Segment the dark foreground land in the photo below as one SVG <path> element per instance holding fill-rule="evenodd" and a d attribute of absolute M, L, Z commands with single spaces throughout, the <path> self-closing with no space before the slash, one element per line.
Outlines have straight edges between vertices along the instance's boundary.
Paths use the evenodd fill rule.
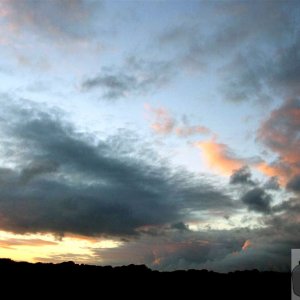
<path fill-rule="evenodd" d="M 104 299 L 118 297 L 126 298 L 131 296 L 141 299 L 146 299 L 155 297 L 159 299 L 163 297 L 168 299 L 172 297 L 187 299 L 191 298 L 196 299 L 291 299 L 291 284 L 290 273 L 247 271 L 239 271 L 223 274 L 202 270 L 195 270 L 168 272 L 153 271 L 144 265 L 132 265 L 120 267 L 84 265 L 67 262 L 55 264 L 17 262 L 7 259 L 0 259 L 0 286 L 3 293 L 9 291 L 11 299 L 16 293 L 30 299 L 37 295 L 39 299 L 59 299 L 64 295 L 68 295 L 67 300 L 84 295 L 83 299 Z"/>

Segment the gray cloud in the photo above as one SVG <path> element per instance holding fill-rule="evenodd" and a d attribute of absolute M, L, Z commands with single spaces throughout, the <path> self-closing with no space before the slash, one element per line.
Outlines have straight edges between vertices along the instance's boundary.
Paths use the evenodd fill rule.
<path fill-rule="evenodd" d="M 249 167 L 245 166 L 239 169 L 234 172 L 233 173 L 230 178 L 230 184 L 236 184 L 255 185 L 255 183 L 252 179 L 252 175 L 250 171 Z"/>
<path fill-rule="evenodd" d="M 280 188 L 279 182 L 278 181 L 278 177 L 272 176 L 274 177 L 271 177 L 264 183 L 263 188 L 266 190 L 279 190 Z"/>
<path fill-rule="evenodd" d="M 127 97 L 131 95 L 146 94 L 144 93 L 154 92 L 161 87 L 167 84 L 172 78 L 174 74 L 174 70 L 170 62 L 166 61 L 147 61 L 133 57 L 128 57 L 122 67 L 104 67 L 99 74 L 93 77 L 87 79 L 82 82 L 82 89 L 85 91 L 91 90 L 97 88 L 102 90 L 102 97 L 109 99 L 115 99 Z"/>
<path fill-rule="evenodd" d="M 129 76 L 125 74 L 120 73 L 118 74 L 111 74 L 100 75 L 91 79 L 89 79 L 83 82 L 82 86 L 85 90 L 103 87 L 108 91 L 104 95 L 105 98 L 113 99 L 118 98 L 125 97 L 128 92 L 129 91 L 137 88 L 138 85 L 136 76 Z"/>
<path fill-rule="evenodd" d="M 261 191 L 265 191 L 269 190 L 276 191 L 280 190 L 280 186 L 278 181 L 278 177 L 274 176 L 269 178 L 264 182 L 260 182 L 257 180 L 253 180 L 252 178 L 252 174 L 250 168 L 247 166 L 243 166 L 243 167 L 233 172 L 231 176 L 230 175 L 230 179 L 229 183 L 235 185 L 239 185 L 246 188 L 257 188 Z"/>
<path fill-rule="evenodd" d="M 277 2 L 268 2 L 254 1 L 250 3 L 246 2 L 240 3 L 216 3 L 210 6 L 200 7 L 198 12 L 196 9 L 193 16 L 188 19 L 183 19 L 181 24 L 176 23 L 173 27 L 169 28 L 157 38 L 162 46 L 181 46 L 179 50 L 183 52 L 187 57 L 193 58 L 193 56 L 206 58 L 234 52 L 250 42 L 255 42 L 280 45 L 285 38 L 295 33 L 295 22 L 298 21 L 297 14 L 299 7 L 295 1 Z M 213 25 L 208 32 L 204 26 L 207 18 L 209 18 Z M 204 14 L 205 18 L 201 19 L 197 16 Z M 258 22 L 252 22 L 255 17 Z M 222 19 L 218 16 L 222 14 Z"/>
<path fill-rule="evenodd" d="M 20 176 L 20 181 L 26 183 L 35 177 L 44 174 L 51 173 L 57 171 L 57 166 L 55 162 L 47 161 L 34 161 L 32 162 L 31 162 L 22 169 Z"/>
<path fill-rule="evenodd" d="M 231 61 L 226 64 L 220 69 L 221 73 L 222 83 L 220 87 L 220 92 L 224 95 L 226 100 L 234 102 L 238 102 L 254 100 L 265 103 L 271 99 L 265 81 L 268 77 L 270 73 L 270 65 L 269 58 L 263 53 L 256 53 L 256 50 L 251 49 L 252 54 L 246 53 L 240 53 L 234 56 Z"/>
<path fill-rule="evenodd" d="M 296 41 L 289 43 L 283 42 L 284 47 L 280 46 L 273 46 L 274 56 L 269 53 L 265 53 L 259 49 L 252 49 L 247 52 L 236 55 L 228 64 L 221 68 L 223 83 L 221 90 L 224 94 L 227 100 L 238 102 L 248 100 L 256 100 L 264 103 L 270 100 L 274 95 L 270 91 L 289 97 L 295 96 L 299 94 L 298 78 L 300 77 L 299 70 L 300 59 L 298 51 L 299 47 L 299 34 L 291 34 L 291 39 Z"/>
<path fill-rule="evenodd" d="M 210 68 L 219 75 L 220 83 L 219 90 L 225 99 L 236 102 L 248 100 L 253 100 L 263 103 L 272 99 L 273 95 L 270 91 L 275 90 L 294 94 L 298 91 L 297 78 L 298 63 L 299 33 L 296 29 L 299 25 L 297 14 L 299 7 L 295 2 L 276 3 L 255 1 L 255 3 L 229 3 L 225 5 L 219 4 L 206 7 L 206 16 L 210 16 L 212 22 L 216 24 L 208 33 L 199 18 L 190 18 L 165 30 L 157 38 L 156 48 L 171 54 L 164 58 L 160 50 L 161 59 L 155 60 L 138 58 L 132 54 L 121 66 L 107 66 L 102 68 L 98 74 L 87 76 L 81 83 L 82 90 L 87 91 L 99 89 L 102 97 L 109 99 L 117 99 L 137 95 L 151 93 L 163 87 L 175 77 L 178 69 L 205 72 Z M 87 11 L 83 10 L 83 15 L 87 15 L 93 11 L 91 3 L 79 2 L 70 14 L 74 18 L 80 14 L 76 13 L 76 7 L 83 6 Z M 62 24 L 62 29 L 69 28 L 76 32 L 76 27 Z M 216 17 L 221 11 L 224 17 L 221 21 Z M 80 25 L 79 29 L 86 28 Z M 258 19 L 254 24 L 253 19 Z M 86 26 L 89 30 L 92 26 Z M 83 36 L 89 36 L 85 32 Z M 80 30 L 78 34 L 82 34 Z"/>
<path fill-rule="evenodd" d="M 182 222 L 177 222 L 179 223 L 175 223 L 171 225 L 172 230 L 173 229 L 176 229 L 182 231 L 188 231 L 189 229 L 187 225 Z"/>
<path fill-rule="evenodd" d="M 270 204 L 272 200 L 271 196 L 265 192 L 262 188 L 256 187 L 248 191 L 242 196 L 241 201 L 245 204 L 246 204 L 249 210 L 264 213 L 270 213 L 271 209 Z"/>
<path fill-rule="evenodd" d="M 294 221 L 298 221 L 293 219 L 300 211 L 300 208 L 299 199 L 294 197 L 289 198 L 291 199 L 286 200 L 279 204 L 274 206 L 273 209 L 274 212 L 284 212 L 284 214 L 283 214 L 270 219 L 273 221 L 275 221 L 275 224 L 278 220 L 282 220 L 285 219 L 289 221 L 286 223 L 290 223 L 290 220 Z"/>
<path fill-rule="evenodd" d="M 52 232 L 56 234 L 67 232 L 89 235 L 104 235 L 125 236 L 138 234 L 139 228 L 148 225 L 158 225 L 178 223 L 190 219 L 190 212 L 207 211 L 211 215 L 220 211 L 234 210 L 238 205 L 233 202 L 230 197 L 213 186 L 185 171 L 171 169 L 168 164 L 157 159 L 150 164 L 144 157 L 126 155 L 132 152 L 126 136 L 117 136 L 95 142 L 94 137 L 78 133 L 72 125 L 64 121 L 60 115 L 52 111 L 47 111 L 27 101 L 26 106 L 20 102 L 2 97 L 2 107 L 0 121 L 0 139 L 7 148 L 6 156 L 8 161 L 14 162 L 15 167 L 1 168 L 0 173 L 0 204 L 0 228 L 17 232 Z M 131 146 L 136 139 L 129 134 Z"/>
<path fill-rule="evenodd" d="M 142 235 L 139 240 L 132 240 L 125 243 L 119 248 L 111 249 L 101 249 L 95 250 L 91 260 L 96 261 L 103 259 L 113 265 L 122 265 L 127 262 L 134 263 L 145 263 L 152 268 L 162 270 L 191 269 L 205 269 L 223 272 L 252 269 L 280 271 L 290 271 L 290 248 L 299 248 L 300 244 L 298 232 L 300 228 L 298 215 L 300 210 L 299 199 L 295 198 L 291 198 L 278 205 L 278 209 L 272 208 L 273 214 L 263 214 L 262 219 L 260 221 L 263 227 L 249 228 L 237 228 L 229 230 L 207 230 L 191 231 L 166 229 L 158 235 L 154 236 L 146 235 Z M 264 192 L 257 193 L 261 196 Z"/>
<path fill-rule="evenodd" d="M 300 192 L 300 175 L 297 175 L 293 177 L 287 184 L 287 189 L 292 190 L 290 191 Z"/>
<path fill-rule="evenodd" d="M 214 5 L 202 7 L 200 11 L 194 13 L 198 15 L 205 14 L 204 20 L 209 18 L 212 25 L 208 32 L 203 20 L 197 17 L 186 19 L 179 25 L 174 25 L 158 37 L 159 46 L 173 51 L 176 63 L 181 67 L 200 72 L 205 72 L 209 69 L 218 74 L 220 81 L 219 91 L 224 99 L 235 102 L 254 100 L 260 103 L 265 103 L 274 97 L 272 91 L 292 95 L 299 93 L 299 88 L 297 84 L 299 76 L 299 33 L 300 21 L 299 17 L 300 7 L 296 1 L 274 2 L 253 1 L 240 3 L 233 2 L 229 3 L 214 3 Z"/>
<path fill-rule="evenodd" d="M 278 60 L 274 60 L 274 69 L 270 79 L 270 83 L 275 87 L 277 86 L 284 87 L 286 93 L 290 96 L 298 96 L 300 91 L 299 85 L 300 77 L 300 54 L 299 47 L 300 49 L 299 29 L 300 25 L 298 23 L 298 32 L 293 32 L 294 37 L 295 41 L 291 44 L 286 46 L 279 50 Z"/>

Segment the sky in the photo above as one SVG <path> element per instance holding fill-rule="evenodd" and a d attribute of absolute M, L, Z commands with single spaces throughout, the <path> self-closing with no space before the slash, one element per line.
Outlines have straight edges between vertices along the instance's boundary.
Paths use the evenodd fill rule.
<path fill-rule="evenodd" d="M 282 271 L 290 270 L 290 250 L 300 246 L 300 1 L 167 1 L 0 0 L 0 256 L 22 261 L 60 262 L 65 261 L 102 265 L 146 264 L 150 268 L 165 271 L 181 269 L 206 269 L 221 272 L 250 269 Z"/>

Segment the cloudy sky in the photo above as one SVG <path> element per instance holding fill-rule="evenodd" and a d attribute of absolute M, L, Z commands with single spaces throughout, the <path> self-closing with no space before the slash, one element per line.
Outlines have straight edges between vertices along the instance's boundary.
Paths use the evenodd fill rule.
<path fill-rule="evenodd" d="M 160 1 L 0 0 L 0 246 L 0 256 L 17 260 L 57 262 L 68 260 L 101 265 L 146 264 L 153 269 L 164 270 L 203 268 L 223 272 L 256 268 L 262 270 L 290 270 L 290 248 L 300 248 L 300 8 L 299 1 Z"/>

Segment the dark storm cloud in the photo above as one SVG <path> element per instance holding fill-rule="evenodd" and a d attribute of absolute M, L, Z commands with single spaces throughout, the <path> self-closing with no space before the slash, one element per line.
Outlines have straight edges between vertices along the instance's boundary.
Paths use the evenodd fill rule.
<path fill-rule="evenodd" d="M 233 173 L 230 178 L 230 184 L 234 184 L 251 185 L 255 185 L 255 183 L 252 179 L 252 175 L 250 171 L 249 167 L 245 166 L 239 169 L 234 172 Z"/>
<path fill-rule="evenodd" d="M 187 225 L 182 222 L 177 222 L 179 223 L 175 223 L 171 225 L 172 230 L 173 229 L 176 229 L 180 231 L 188 231 L 189 229 Z"/>
<path fill-rule="evenodd" d="M 46 110 L 25 100 L 15 101 L 2 95 L 0 125 L 0 134 L 2 145 L 6 145 L 6 159 L 14 164 L 15 168 L 9 167 L 0 169 L 0 228 L 17 232 L 52 232 L 58 234 L 68 232 L 86 235 L 111 235 L 120 236 L 137 234 L 140 227 L 154 225 L 172 224 L 188 220 L 190 212 L 207 211 L 212 215 L 220 210 L 234 210 L 236 205 L 229 196 L 212 186 L 184 171 L 171 169 L 166 162 L 160 161 L 158 157 L 150 164 L 145 158 L 132 155 L 136 138 L 129 134 L 119 135 L 95 142 L 95 137 L 86 135 L 76 131 L 72 125 L 64 121 L 61 114 Z M 150 150 L 145 149 L 145 153 L 150 153 Z"/>
<path fill-rule="evenodd" d="M 236 185 L 240 187 L 243 194 L 241 198 L 242 203 L 244 203 L 250 211 L 261 213 L 268 214 L 274 209 L 271 207 L 272 197 L 266 191 L 278 191 L 280 188 L 277 177 L 271 177 L 265 182 L 253 181 L 251 171 L 247 165 L 237 170 L 232 173 L 229 183 L 232 185 Z"/>
<path fill-rule="evenodd" d="M 36 176 L 38 176 L 42 174 L 51 173 L 57 171 L 57 166 L 55 162 L 47 161 L 43 161 L 37 162 L 39 161 L 34 161 L 30 163 L 23 168 L 20 175 L 20 180 L 24 182 L 27 182 L 34 178 Z"/>
<path fill-rule="evenodd" d="M 267 227 L 264 229 L 265 235 L 269 237 L 266 239 L 274 239 L 274 241 L 281 244 L 281 247 L 277 248 L 274 244 L 274 250 L 280 251 L 288 258 L 290 255 L 290 249 L 295 248 L 299 248 L 300 246 L 299 232 L 300 228 L 299 216 L 300 210 L 299 197 L 292 197 L 283 202 L 276 207 L 279 214 L 275 214 L 266 216 L 264 223 Z"/>
<path fill-rule="evenodd" d="M 228 255 L 241 250 L 245 241 L 245 237 L 250 234 L 244 229 L 234 235 L 234 231 L 210 231 L 194 232 L 187 230 L 171 230 L 163 235 L 154 237 L 147 235 L 141 236 L 139 240 L 133 240 L 128 242 L 117 248 L 111 249 L 96 249 L 94 252 L 94 259 L 103 259 L 110 264 L 115 265 L 122 265 L 125 263 L 145 263 L 152 268 L 163 270 L 169 270 L 195 268 L 197 269 L 204 263 L 211 260 L 220 260 Z"/>
<path fill-rule="evenodd" d="M 170 232 L 164 236 L 159 236 L 153 237 L 144 235 L 138 240 L 129 241 L 118 248 L 110 249 L 98 249 L 94 250 L 94 256 L 90 258 L 95 261 L 102 259 L 113 265 L 123 265 L 127 263 L 145 263 L 152 268 L 162 270 L 191 269 L 206 269 L 223 272 L 250 269 L 282 271 L 288 271 L 290 268 L 290 248 L 300 246 L 299 236 L 289 231 L 289 226 L 274 225 L 273 219 L 269 222 L 273 224 L 265 228 L 258 228 L 254 229 L 244 228 L 227 230 L 191 231 L 174 231 Z M 299 224 L 293 224 L 292 227 L 299 228 Z"/>
<path fill-rule="evenodd" d="M 299 215 L 300 207 L 298 198 L 291 198 L 279 205 L 277 212 L 274 208 L 274 214 L 263 215 L 261 220 L 264 227 L 248 228 L 237 228 L 229 230 L 213 230 L 183 231 L 173 230 L 157 236 L 144 235 L 138 240 L 132 240 L 115 249 L 99 249 L 94 251 L 94 255 L 91 259 L 95 261 L 102 259 L 114 265 L 122 265 L 127 262 L 134 263 L 145 263 L 155 269 L 166 270 L 187 269 L 191 268 L 200 269 L 211 269 L 217 271 L 225 272 L 239 270 L 252 269 L 282 271 L 290 271 L 290 248 L 300 248 L 299 229 L 300 231 Z"/>
<path fill-rule="evenodd" d="M 12 0 L 2 2 L 7 13 L 5 17 L 10 23 L 20 31 L 27 30 L 31 31 L 35 33 L 45 35 L 59 39 L 64 39 L 68 38 L 73 39 L 84 39 L 95 34 L 96 30 L 93 23 L 93 17 L 96 13 L 101 14 L 103 7 L 103 1 L 67 0 L 62 1 L 58 0 L 47 1 L 29 0 L 24 1 Z"/>
<path fill-rule="evenodd" d="M 154 92 L 161 87 L 165 85 L 170 81 L 174 74 L 174 70 L 170 62 L 164 61 L 147 61 L 133 57 L 129 57 L 121 67 L 104 67 L 99 74 L 93 77 L 87 79 L 82 82 L 82 89 L 86 91 L 98 88 L 98 89 L 102 90 L 103 97 L 109 99 L 116 99 L 138 94 L 144 94 L 150 92 Z"/>
<path fill-rule="evenodd" d="M 300 175 L 297 175 L 293 177 L 287 184 L 287 189 L 292 190 L 290 191 L 300 192 Z"/>
<path fill-rule="evenodd" d="M 250 211 L 253 211 L 263 213 L 270 213 L 271 209 L 270 202 L 271 204 L 272 199 L 270 195 L 265 192 L 262 188 L 256 187 L 248 191 L 242 196 L 241 201 L 247 206 Z"/>

